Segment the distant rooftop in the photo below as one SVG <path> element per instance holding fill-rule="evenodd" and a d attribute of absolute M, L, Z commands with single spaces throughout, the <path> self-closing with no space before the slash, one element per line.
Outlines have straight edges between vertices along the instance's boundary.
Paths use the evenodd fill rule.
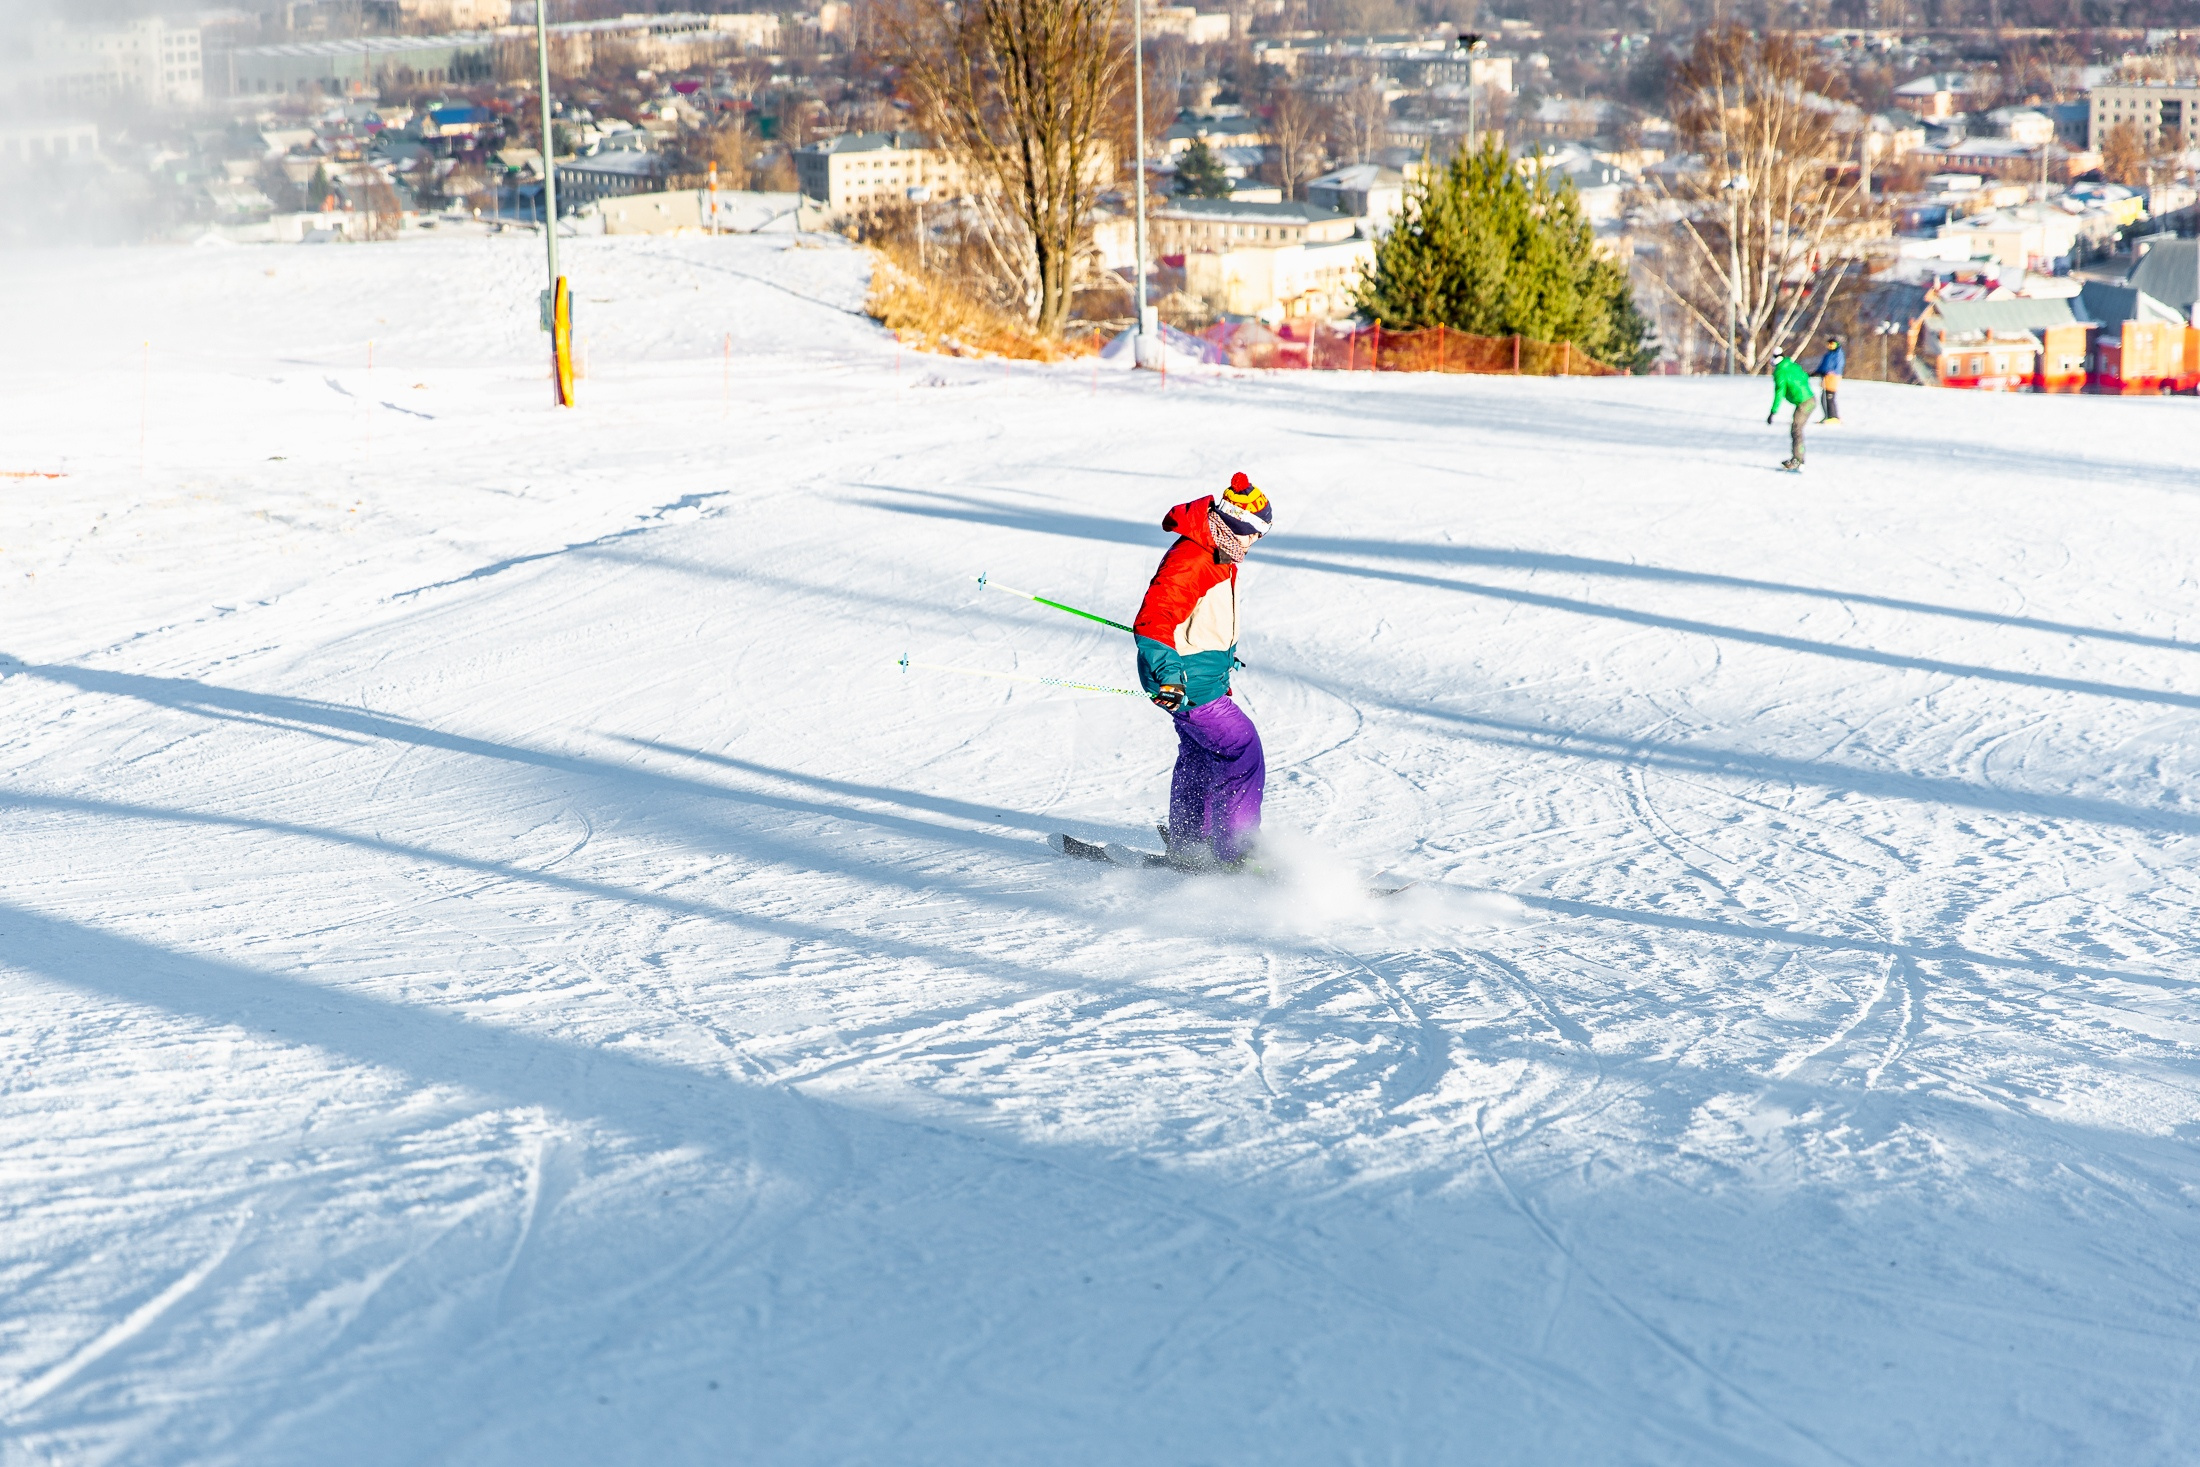
<path fill-rule="evenodd" d="M 1349 217 L 1327 207 L 1304 202 L 1256 203 L 1219 199 L 1187 199 L 1172 200 L 1160 213 L 1216 220 L 1240 220 L 1248 222 L 1293 222 L 1314 223 L 1345 219 Z"/>
<path fill-rule="evenodd" d="M 913 131 L 880 131 L 842 134 L 830 140 L 811 144 L 800 150 L 814 155 L 855 153 L 868 151 L 925 149 L 931 146 L 925 134 Z"/>

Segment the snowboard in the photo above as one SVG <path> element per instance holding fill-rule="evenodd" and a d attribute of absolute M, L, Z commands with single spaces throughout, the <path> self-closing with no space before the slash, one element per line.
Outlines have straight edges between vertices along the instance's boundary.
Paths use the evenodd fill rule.
<path fill-rule="evenodd" d="M 1057 853 L 1071 858 L 1138 869 L 1163 868 L 1191 874 L 1223 874 L 1273 877 L 1271 873 L 1257 866 L 1225 868 L 1173 861 L 1164 854 L 1139 850 L 1115 842 L 1093 843 L 1062 833 L 1053 833 L 1047 837 L 1048 846 Z M 1374 897 L 1394 897 L 1417 883 L 1408 882 L 1395 886 L 1368 885 L 1367 894 Z"/>

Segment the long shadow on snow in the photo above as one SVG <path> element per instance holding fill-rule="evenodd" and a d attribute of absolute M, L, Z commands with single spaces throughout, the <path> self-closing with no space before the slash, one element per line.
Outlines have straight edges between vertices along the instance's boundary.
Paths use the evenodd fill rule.
<path fill-rule="evenodd" d="M 1615 403 L 1607 399 L 1590 405 L 1546 397 L 1535 402 L 1532 414 L 1518 399 L 1501 400 L 1465 393 L 1441 400 L 1442 421 L 1430 421 L 1430 397 L 1386 392 L 1304 390 L 1282 372 L 1263 382 L 1272 389 L 1264 401 L 1310 420 L 1347 413 L 1354 419 L 1447 433 L 1470 431 L 1528 441 L 1548 450 L 1586 443 L 1641 453 L 1658 441 L 1679 438 L 1701 451 L 1708 444 L 1750 461 L 1767 461 L 1786 446 L 1784 430 L 1719 412 L 1675 412 L 1672 402 Z M 1930 436 L 1884 432 L 1856 434 L 1843 440 L 1843 456 L 1912 469 L 1926 461 L 1951 471 L 2100 482 L 2107 477 L 2190 495 L 2196 488 L 2190 472 L 2156 463 L 2090 458 L 2045 462 L 2037 452 L 1971 444 L 1954 445 Z M 1346 440 L 1378 442 L 1394 450 L 1400 440 L 1396 432 L 1384 431 Z M 2134 404 L 2140 410 L 2181 409 L 2181 404 Z M 1287 427 L 1281 430 L 1313 436 L 1347 437 Z M 2190 425 L 2188 420 L 2164 420 L 2164 430 Z"/>
<path fill-rule="evenodd" d="M 637 785 L 686 800 L 699 798 L 867 825 L 904 835 L 1035 858 L 1030 843 L 846 805 L 770 795 L 573 755 L 558 754 L 452 734 L 361 709 L 283 695 L 257 694 L 186 680 L 72 667 L 27 665 L 0 656 L 0 669 L 213 718 L 310 734 L 363 736 L 528 766 L 600 781 Z M 1540 753 L 1850 791 L 1870 797 L 2103 825 L 2178 836 L 2200 833 L 2200 817 L 2076 796 L 2019 792 L 1958 781 L 1701 746 L 1687 746 L 1482 717 L 1424 704 L 1404 704 L 1318 677 L 1280 673 L 1338 696 L 1401 714 L 1467 726 L 1479 740 Z M 998 809 L 878 786 L 827 779 L 630 738 L 633 745 L 706 760 L 815 788 L 990 822 L 1003 813 Z M 815 850 L 753 832 L 743 832 L 757 847 L 803 863 L 817 859 Z M 880 865 L 874 878 L 914 890 L 939 890 L 938 882 L 916 883 L 906 874 Z M 1023 815 L 1014 822 L 1035 831 L 1050 822 Z M 957 888 L 978 900 L 995 900 L 971 888 Z M 830 863 L 844 868 L 849 858 L 835 854 Z"/>
<path fill-rule="evenodd" d="M 686 800 L 701 798 L 864 825 L 932 841 L 1042 860 L 1030 843 L 841 804 L 795 799 L 439 732 L 383 715 L 312 700 L 240 692 L 185 680 L 67 668 L 17 665 L 25 673 L 208 716 L 276 727 L 318 727 L 648 788 Z M 1706 750 L 1479 717 L 1368 697 L 1367 701 L 1403 714 L 1480 728 L 1482 741 L 1544 753 L 1848 790 L 1868 796 L 2096 823 L 2177 835 L 2200 833 L 2200 818 L 2066 796 L 2017 794 L 1969 784 L 1715 749 Z M 718 907 L 311 827 L 10 794 L 7 803 L 63 803 L 66 808 L 235 825 L 341 842 L 395 856 L 444 864 L 609 900 L 634 902 L 850 950 L 954 966 L 976 960 L 1043 991 L 1086 983 L 1080 976 L 1003 963 L 985 954 L 761 918 Z M 2086 963 L 2003 957 L 1957 948 L 1890 948 L 1883 943 L 1708 923 L 1708 934 L 1794 945 L 1827 945 L 2036 971 L 2101 973 L 2151 985 L 2162 979 Z M 837 793 L 977 820 L 996 819 L 998 808 L 783 771 L 726 756 L 696 755 L 677 746 L 628 742 Z M 948 889 L 971 901 L 1029 911 L 1031 893 L 1010 896 L 857 860 L 868 880 L 926 894 Z M 847 869 L 854 858 L 747 828 L 742 840 L 763 858 Z M 1326 949 L 1276 937 L 1270 943 L 1325 959 Z M 1624 909 L 1584 909 L 1581 914 L 1630 921 Z M 1666 924 L 1665 914 L 1638 914 L 1649 925 Z M 1026 815 L 1017 822 L 1034 829 L 1046 822 Z M 1173 1002 L 1197 1002 L 1171 989 Z M 690 833 L 705 850 L 717 846 Z"/>
<path fill-rule="evenodd" d="M 1642 1346 L 1649 1358 L 1678 1353 L 1729 1415 L 1740 1411 L 1750 1426 L 1716 1425 L 1677 1402 L 1668 1417 L 1612 1406 L 1607 1389 L 1573 1366 L 1460 1327 L 1405 1281 L 1420 1271 L 1368 1276 L 1365 1258 L 1331 1262 L 1320 1239 L 1289 1234 L 1294 1206 L 1317 1201 L 1339 1211 L 1333 1175 L 1310 1189 L 1270 1176 L 1178 1185 L 1140 1165 L 1140 1151 L 1019 1142 L 992 1131 L 902 1118 L 633 1053 L 566 1041 L 429 1008 L 326 987 L 0 904 L 0 961 L 78 990 L 207 1023 L 234 1026 L 503 1104 L 599 1121 L 664 1153 L 682 1148 L 705 1159 L 756 1151 L 757 1138 L 792 1132 L 829 1115 L 841 1150 L 868 1159 L 861 1179 L 887 1196 L 869 1201 L 840 1185 L 803 1203 L 794 1217 L 848 1209 L 925 1255 L 1007 1216 L 1038 1218 L 1059 1251 L 1083 1264 L 1120 1257 L 1139 1260 L 1133 1289 L 1184 1240 L 1219 1231 L 1232 1276 L 1251 1260 L 1282 1278 L 1254 1277 L 1246 1287 L 1279 1291 L 1331 1327 L 1358 1314 L 1411 1349 L 1448 1359 L 1447 1369 L 1492 1376 L 1537 1399 L 1531 1414 L 1578 1413 L 1663 1439 L 1671 1460 L 1760 1460 L 1763 1433 L 1808 1435 L 1599 1283 L 1599 1288 L 1656 1338 Z M 1434 1237 L 1472 1236 L 1530 1259 L 1543 1253 L 1543 1224 L 1513 1216 L 1523 1205 L 1447 1186 L 1442 1215 L 1425 1221 L 1419 1241 L 1371 1204 L 1360 1205 L 1367 1222 L 1391 1221 L 1394 1234 L 1362 1244 L 1413 1256 Z M 709 1310 L 702 1291 L 740 1282 L 744 1255 L 764 1252 L 793 1219 L 729 1251 L 720 1235 L 689 1254 L 680 1286 L 663 1310 Z M 961 1206 L 972 1217 L 940 1216 L 941 1176 L 981 1175 L 985 1186 Z M 1537 1044 L 1540 1062 L 1563 1067 L 1578 1060 Z M 1205 1279 L 1199 1307 L 1218 1307 L 1219 1281 Z M 1171 1308 L 1158 1339 L 1182 1327 L 1183 1305 Z M 636 1286 L 621 1281 L 598 1293 L 611 1303 Z M 598 1227 L 629 1226 L 623 1213 L 607 1210 Z M 2070 1141 L 2074 1157 L 2098 1152 L 2083 1137 Z M 727 1348 L 755 1332 L 744 1315 Z M 938 1267 L 973 1267 L 949 1249 Z M 1416 1195 L 1415 1212 L 1439 1207 L 1437 1197 Z M 885 1158 L 922 1159 L 889 1173 Z M 662 1265 L 649 1266 L 654 1288 L 664 1288 Z M 832 1300 L 853 1314 L 860 1300 Z"/>
<path fill-rule="evenodd" d="M 32 666 L 0 659 L 0 668 L 215 719 L 356 742 L 360 735 L 580 777 L 612 792 L 640 790 L 672 798 L 670 809 L 651 813 L 675 824 L 681 839 L 714 856 L 728 849 L 720 832 L 700 829 L 689 808 L 698 800 L 858 825 L 964 850 L 983 850 L 1044 866 L 1057 860 L 1033 842 L 840 803 L 778 795 L 446 733 L 381 714 L 308 699 L 242 692 L 187 680 L 64 667 Z M 0 803 L 251 830 L 347 845 L 374 853 L 714 921 L 796 941 L 822 944 L 863 958 L 884 956 L 949 968 L 977 965 L 1004 981 L 1041 993 L 1094 986 L 1084 974 L 1029 966 L 985 952 L 753 915 L 734 909 L 323 828 L 241 817 L 110 804 L 58 796 L 0 791 Z M 1036 908 L 1066 921 L 1088 922 L 1091 916 L 1065 900 L 1046 902 L 1030 891 L 1006 893 L 787 837 L 745 825 L 737 832 L 740 854 L 797 868 L 859 873 L 864 881 L 921 895 L 952 894 L 976 904 L 1028 916 Z M 887 788 L 825 779 L 722 756 L 693 755 L 674 746 L 627 740 L 633 745 L 706 760 L 805 787 L 996 823 L 1004 811 Z M 1196 992 L 1110 980 L 1102 990 L 1136 989 L 1225 1020 L 1242 1016 L 1236 1005 L 1213 1004 Z M 1324 963 L 1336 956 L 1318 943 L 1270 934 L 1265 945 Z M 1036 832 L 1062 823 L 1011 814 L 1011 822 Z M 976 1010 L 937 1010 L 944 1018 Z"/>
<path fill-rule="evenodd" d="M 1099 985 L 1080 973 L 1046 968 L 985 952 L 741 911 L 712 902 L 635 889 L 549 870 L 534 869 L 337 829 L 276 820 L 0 789 L 0 807 L 44 810 L 103 818 L 279 836 L 344 847 L 422 867 L 437 867 L 572 896 L 690 918 L 785 941 L 844 952 L 857 959 L 890 958 L 949 970 L 973 970 L 1030 994 L 1084 989 L 1112 1007 L 1128 993 L 1198 1014 L 1223 1025 L 1244 1020 L 1246 1009 L 1195 989 L 1166 988 L 1119 978 Z M 1000 1007 L 995 1001 L 933 1008 L 902 1016 L 894 1027 L 906 1031 L 964 1018 Z M 952 890 L 969 900 L 1005 905 L 1004 899 L 959 885 Z M 1030 856 L 1029 844 L 1012 843 L 1013 852 Z M 943 883 L 927 881 L 919 890 L 938 891 Z M 1032 903 L 1018 899 L 1015 910 L 1028 910 Z M 938 827 L 921 827 L 943 834 L 955 834 Z M 860 812 L 848 811 L 845 818 L 860 819 Z"/>
<path fill-rule="evenodd" d="M 2200 835 L 2200 817 L 2169 809 L 2147 809 L 2080 796 L 2030 792 L 1828 762 L 1792 759 L 1717 746 L 1685 745 L 1459 713 L 1429 705 L 1400 703 L 1309 676 L 1301 680 L 1345 700 L 1353 698 L 1410 718 L 1428 718 L 1481 731 L 1468 736 L 1485 743 L 1551 755 L 1843 791 L 1873 798 L 2114 827 L 2172 836 Z"/>
<path fill-rule="evenodd" d="M 1890 668 L 2166 706 L 2200 709 L 2200 695 L 2020 672 L 1914 656 L 1635 610 L 1571 597 L 1405 571 L 1388 570 L 1317 559 L 1282 548 L 1264 548 L 1257 553 L 1265 565 L 1444 590 L 1543 609 Z M 1152 545 L 1163 536 L 1126 522 L 1076 514 L 985 508 L 948 508 L 873 500 L 866 503 L 893 513 L 987 524 L 1091 540 Z M 2115 634 L 2043 623 L 2039 629 L 2127 640 Z M 1934 613 L 1986 620 L 1985 614 L 1933 607 Z M 1832 594 L 1790 587 L 1796 594 Z M 2175 642 L 2155 644 L 2198 650 Z M 1379 547 L 1387 542 L 1347 542 Z M 1370 549 L 1356 553 L 1385 554 L 1381 549 Z"/>
<path fill-rule="evenodd" d="M 846 822 L 951 845 L 1038 860 L 1053 860 L 1033 843 L 982 830 L 959 829 L 906 816 L 722 785 L 632 766 L 449 733 L 365 709 L 282 695 L 252 693 L 189 680 L 55 665 L 24 664 L 0 655 L 0 670 L 205 717 L 352 743 L 381 740 L 572 775 L 604 785 L 644 789 L 683 802 L 702 800 Z M 796 784 L 856 792 L 878 791 L 875 797 L 913 808 L 955 813 L 997 824 L 1003 812 L 996 806 L 973 806 L 872 786 L 849 785 L 733 759 L 718 762 Z M 819 860 L 819 851 L 751 829 L 741 835 L 753 850 L 798 866 Z M 870 878 L 916 890 L 940 890 L 936 880 L 921 884 L 887 866 L 874 865 Z M 1011 823 L 1036 832 L 1054 828 L 1040 816 L 1011 816 Z M 852 858 L 833 853 L 826 862 L 831 869 L 845 868 Z M 664 745 L 665 751 L 694 758 L 687 751 Z M 974 889 L 957 888 L 978 899 L 990 899 Z M 703 848 L 717 853 L 719 845 L 705 842 Z M 657 747 L 631 738 L 636 747 Z"/>

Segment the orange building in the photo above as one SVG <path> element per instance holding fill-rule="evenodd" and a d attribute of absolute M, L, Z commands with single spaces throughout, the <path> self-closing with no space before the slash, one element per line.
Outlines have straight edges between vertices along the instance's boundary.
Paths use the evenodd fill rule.
<path fill-rule="evenodd" d="M 1981 301 L 1930 300 L 1918 324 L 1919 335 L 1913 354 L 1933 385 L 1974 390 L 2080 392 L 2086 389 L 2088 376 L 2087 336 L 2092 325 L 2075 311 L 2071 299 L 2016 298 Z"/>
<path fill-rule="evenodd" d="M 2081 305 L 2101 323 L 2093 343 L 2090 384 L 2095 392 L 2126 395 L 2189 392 L 2200 389 L 2200 336 L 2177 309 L 2134 287 L 2089 283 L 2082 290 Z"/>

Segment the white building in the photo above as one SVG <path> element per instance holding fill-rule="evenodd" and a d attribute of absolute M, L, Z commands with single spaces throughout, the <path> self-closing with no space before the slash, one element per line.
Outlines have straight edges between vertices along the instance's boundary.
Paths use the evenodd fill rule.
<path fill-rule="evenodd" d="M 801 195 L 823 207 L 830 218 L 846 218 L 886 207 L 906 205 L 912 187 L 927 190 L 931 198 L 939 201 L 962 191 L 960 172 L 945 152 L 931 148 L 923 134 L 912 132 L 850 133 L 796 150 L 793 154 Z"/>
<path fill-rule="evenodd" d="M 2188 81 L 2174 84 L 2163 82 L 2123 83 L 2097 86 L 2089 94 L 2088 147 L 2098 152 L 2107 133 L 2119 123 L 2130 123 L 2149 146 L 2159 143 L 2163 131 L 2174 128 L 2190 143 L 2195 129 L 2200 127 L 2200 82 Z"/>
<path fill-rule="evenodd" d="M 1310 181 L 1305 188 L 1309 202 L 1364 221 L 1363 232 L 1377 237 L 1387 231 L 1392 221 L 1403 211 L 1408 181 L 1405 174 L 1374 163 L 1359 163 L 1340 168 Z"/>
<path fill-rule="evenodd" d="M 1202 14 L 1193 6 L 1158 6 L 1148 5 L 1142 17 L 1143 32 L 1148 38 L 1165 35 L 1180 36 L 1191 44 L 1200 45 L 1229 40 L 1232 33 L 1232 17 L 1227 13 Z"/>
<path fill-rule="evenodd" d="M 399 0 L 399 12 L 404 23 L 411 28 L 443 31 L 487 29 L 510 24 L 513 18 L 513 0 Z"/>
<path fill-rule="evenodd" d="M 156 17 L 107 29 L 54 24 L 35 33 L 19 73 L 33 95 L 50 102 L 96 104 L 122 99 L 159 105 L 195 105 L 203 99 L 204 87 L 200 32 L 195 28 L 177 28 Z"/>
<path fill-rule="evenodd" d="M 98 128 L 94 123 L 62 121 L 0 126 L 0 166 L 29 164 L 51 159 L 79 158 L 96 155 L 99 150 Z"/>

